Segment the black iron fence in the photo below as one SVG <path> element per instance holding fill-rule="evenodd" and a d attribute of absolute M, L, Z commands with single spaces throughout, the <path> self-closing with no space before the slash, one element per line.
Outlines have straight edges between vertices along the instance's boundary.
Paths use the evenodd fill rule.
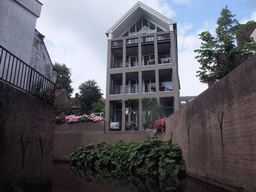
<path fill-rule="evenodd" d="M 20 89 L 40 98 L 48 102 L 52 103 L 54 102 L 55 84 L 50 80 L 45 77 L 37 71 L 15 56 L 7 50 L 1 46 L 0 47 L 0 80 L 7 82 Z"/>

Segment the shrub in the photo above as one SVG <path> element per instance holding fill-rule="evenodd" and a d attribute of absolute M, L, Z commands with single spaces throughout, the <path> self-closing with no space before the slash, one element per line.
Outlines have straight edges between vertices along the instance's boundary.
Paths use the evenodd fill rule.
<path fill-rule="evenodd" d="M 72 115 L 65 116 L 64 112 L 63 114 L 59 115 L 61 116 L 56 116 L 56 123 L 58 124 L 62 124 L 67 122 L 68 123 L 73 123 L 84 122 L 88 122 L 92 121 L 95 122 L 102 121 L 106 120 L 104 118 L 93 114 L 89 115 L 87 115 L 85 114 L 80 116 Z"/>
<path fill-rule="evenodd" d="M 164 132 L 165 130 L 165 121 L 166 117 L 162 118 L 164 119 L 160 119 L 155 122 L 154 128 L 159 132 Z"/>

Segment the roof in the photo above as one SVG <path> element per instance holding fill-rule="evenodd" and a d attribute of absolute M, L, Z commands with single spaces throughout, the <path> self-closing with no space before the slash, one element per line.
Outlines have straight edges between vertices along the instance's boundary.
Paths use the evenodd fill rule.
<path fill-rule="evenodd" d="M 158 12 L 139 1 L 132 7 L 132 8 L 115 23 L 106 33 L 107 37 L 112 31 L 113 37 L 120 37 L 122 33 L 130 27 L 134 22 L 138 20 L 142 17 L 151 21 L 158 24 L 158 25 L 167 30 L 169 30 L 169 25 L 174 24 L 174 22 L 170 19 L 166 17 Z"/>

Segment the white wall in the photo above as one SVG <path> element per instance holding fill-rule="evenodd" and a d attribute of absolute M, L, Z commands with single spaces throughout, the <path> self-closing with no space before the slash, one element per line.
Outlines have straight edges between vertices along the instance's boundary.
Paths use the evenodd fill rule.
<path fill-rule="evenodd" d="M 42 5 L 39 1 L 35 0 L 27 0 L 23 1 L 19 0 L 1 0 L 0 3 L 0 45 L 1 45 L 16 56 L 28 64 L 30 63 L 32 46 L 34 38 L 36 20 L 40 15 Z"/>

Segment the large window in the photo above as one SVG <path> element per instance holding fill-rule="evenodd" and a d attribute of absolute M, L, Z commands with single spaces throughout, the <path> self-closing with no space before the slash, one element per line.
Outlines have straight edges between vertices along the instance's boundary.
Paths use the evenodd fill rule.
<path fill-rule="evenodd" d="M 144 33 L 149 33 L 163 31 L 163 29 L 162 29 L 158 26 L 157 26 L 153 23 L 144 18 L 139 19 L 134 25 L 132 25 L 130 29 L 123 34 L 123 37 L 131 35 L 134 35 Z"/>

